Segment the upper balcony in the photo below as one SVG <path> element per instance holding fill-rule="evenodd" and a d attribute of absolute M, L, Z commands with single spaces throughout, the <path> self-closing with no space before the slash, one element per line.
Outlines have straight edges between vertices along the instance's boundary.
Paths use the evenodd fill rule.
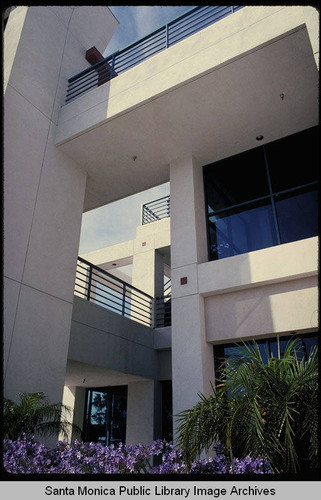
<path fill-rule="evenodd" d="M 90 210 L 169 181 L 170 165 L 176 161 L 194 155 L 203 166 L 257 146 L 256 136 L 261 135 L 269 142 L 318 124 L 318 71 L 315 58 L 318 49 L 317 30 L 312 21 L 316 16 L 311 14 L 312 7 L 292 6 L 247 6 L 198 31 L 122 72 L 102 85 L 96 86 L 99 75 L 96 68 L 88 68 L 94 79 L 95 86 L 67 103 L 60 110 L 55 140 L 56 147 L 70 157 L 88 173 L 84 210 Z"/>
<path fill-rule="evenodd" d="M 68 81 L 68 87 L 66 99 L 66 103 L 103 84 L 154 55 L 166 49 L 197 32 L 233 13 L 242 8 L 242 6 L 199 6 L 174 19 L 170 22 L 141 39 L 114 53 L 81 72 L 72 77 Z"/>
<path fill-rule="evenodd" d="M 165 218 L 170 217 L 170 195 L 168 195 L 163 197 L 144 204 L 142 206 L 142 225 L 148 224 Z"/>

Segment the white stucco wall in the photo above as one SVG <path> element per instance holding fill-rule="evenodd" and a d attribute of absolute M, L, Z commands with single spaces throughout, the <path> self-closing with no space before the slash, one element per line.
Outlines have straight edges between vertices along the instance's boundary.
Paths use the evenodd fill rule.
<path fill-rule="evenodd" d="M 72 160 L 55 148 L 54 138 L 58 112 L 65 95 L 67 78 L 74 72 L 84 68 L 86 50 L 98 40 L 100 44 L 108 41 L 112 33 L 105 29 L 112 17 L 110 27 L 113 31 L 117 24 L 109 10 L 102 7 L 82 7 L 36 6 L 32 7 L 18 6 L 10 15 L 4 35 L 5 94 L 4 99 L 4 238 L 4 390 L 7 397 L 14 397 L 21 391 L 43 391 L 48 398 L 54 401 L 61 401 L 67 356 L 73 299 L 74 280 L 86 183 L 86 173 Z M 91 29 L 91 23 L 96 24 L 96 31 Z"/>
<path fill-rule="evenodd" d="M 136 382 L 128 384 L 127 414 L 126 429 L 126 444 L 136 444 L 140 443 L 148 445 L 152 443 L 154 436 L 154 381 L 148 381 L 144 382 Z"/>
<path fill-rule="evenodd" d="M 255 6 L 242 9 L 173 46 L 132 68 L 105 85 L 98 88 L 78 98 L 64 107 L 60 113 L 59 124 L 56 139 L 57 145 L 89 128 L 141 104 L 211 70 L 214 62 L 217 68 L 243 54 L 267 43 L 306 23 L 313 42 L 314 53 L 317 58 L 318 51 L 318 35 L 316 17 L 314 9 L 302 7 L 294 8 L 290 6 Z"/>

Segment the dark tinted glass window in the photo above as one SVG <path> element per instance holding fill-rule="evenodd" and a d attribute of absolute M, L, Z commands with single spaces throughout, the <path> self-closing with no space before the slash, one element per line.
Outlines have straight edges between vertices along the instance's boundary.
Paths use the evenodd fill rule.
<path fill-rule="evenodd" d="M 219 210 L 225 208 L 258 198 L 269 194 L 263 152 L 261 147 L 250 151 L 216 163 L 204 168 L 205 183 L 207 195 L 208 208 L 209 212 Z"/>
<path fill-rule="evenodd" d="M 207 202 L 209 253 L 209 259 L 216 260 L 314 236 L 318 234 L 318 201 L 317 197 L 318 157 L 318 132 L 320 128 L 316 127 L 205 167 L 204 168 L 205 191 Z"/>
<path fill-rule="evenodd" d="M 310 189 L 304 188 L 293 193 L 292 191 L 276 197 L 276 208 L 279 227 L 281 240 L 281 243 L 285 243 L 311 237 L 316 235 L 318 231 L 318 222 L 317 218 L 318 208 L 318 198 L 316 188 Z"/>
<path fill-rule="evenodd" d="M 271 205 L 265 202 L 254 203 L 242 208 L 237 208 L 209 217 L 210 237 L 210 250 L 213 259 L 220 259 L 240 254 L 275 245 L 277 242 L 275 229 L 273 221 Z M 255 226 L 256 230 L 252 230 Z"/>
<path fill-rule="evenodd" d="M 266 363 L 269 356 L 278 357 L 283 357 L 286 348 L 291 340 L 296 339 L 298 340 L 298 359 L 307 359 L 312 348 L 318 345 L 318 336 L 314 333 L 309 333 L 307 334 L 297 335 L 295 334 L 290 336 L 280 337 L 278 343 L 276 336 L 268 339 L 255 340 L 259 347 L 263 362 Z M 237 356 L 238 349 L 238 345 L 232 343 L 214 347 L 215 378 L 219 378 L 219 373 L 223 360 L 233 356 Z M 251 340 L 247 343 L 250 344 Z"/>
<path fill-rule="evenodd" d="M 126 435 L 127 390 L 127 386 L 110 387 L 93 389 L 87 389 L 87 400 L 84 429 L 85 431 L 85 441 L 98 442 L 104 445 L 117 444 L 121 442 L 125 443 Z"/>
<path fill-rule="evenodd" d="M 318 128 L 312 128 L 266 145 L 265 147 L 271 180 L 273 192 L 277 192 L 316 181 L 318 179 L 319 161 L 318 142 L 319 144 Z"/>

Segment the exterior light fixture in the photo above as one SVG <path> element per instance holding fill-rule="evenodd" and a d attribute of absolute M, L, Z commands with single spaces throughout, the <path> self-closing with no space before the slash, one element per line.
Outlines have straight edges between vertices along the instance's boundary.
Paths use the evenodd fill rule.
<path fill-rule="evenodd" d="M 264 137 L 263 135 L 258 135 L 256 138 L 257 141 L 261 141 Z"/>

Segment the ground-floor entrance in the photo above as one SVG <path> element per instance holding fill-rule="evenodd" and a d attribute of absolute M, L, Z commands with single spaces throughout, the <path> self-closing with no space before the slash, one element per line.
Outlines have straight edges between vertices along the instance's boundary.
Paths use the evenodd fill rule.
<path fill-rule="evenodd" d="M 127 394 L 127 386 L 112 386 L 101 388 L 87 389 L 84 428 L 84 437 L 85 441 L 98 442 L 105 445 L 125 443 L 126 439 Z"/>

